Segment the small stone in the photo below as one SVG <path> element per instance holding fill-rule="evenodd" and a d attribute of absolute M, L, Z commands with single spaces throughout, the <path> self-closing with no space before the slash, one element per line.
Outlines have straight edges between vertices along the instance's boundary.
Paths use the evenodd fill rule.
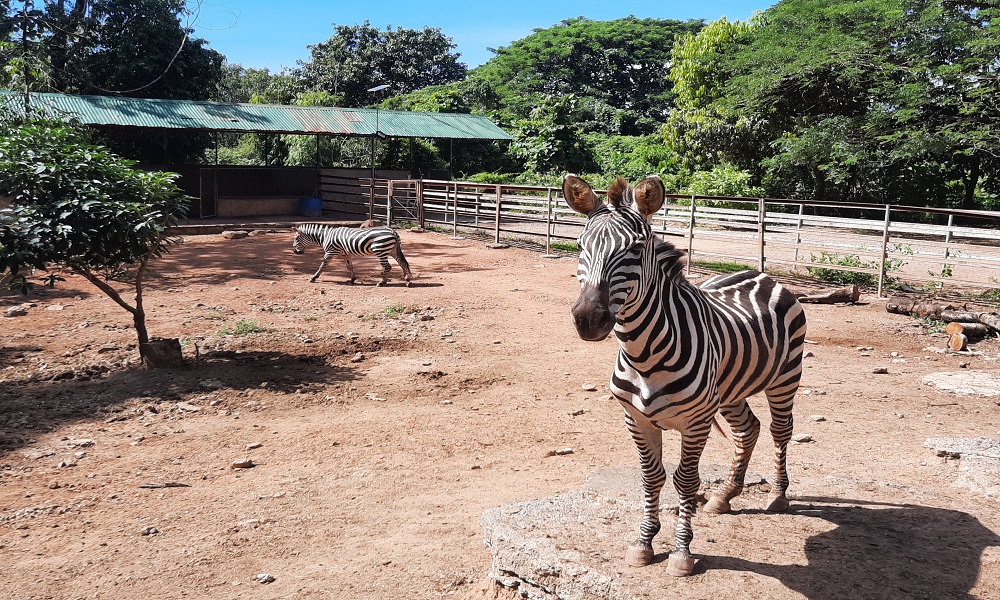
<path fill-rule="evenodd" d="M 445 405 L 449 405 L 453 404 L 453 401 L 449 400 L 442 400 L 440 403 L 440 404 Z"/>
<path fill-rule="evenodd" d="M 581 384 L 581 389 L 584 391 L 592 392 L 597 391 L 597 386 L 594 384 L 590 383 L 586 383 L 582 385 Z"/>
<path fill-rule="evenodd" d="M 827 420 L 825 416 L 821 415 L 812 415 L 811 417 L 810 415 L 810 420 L 814 422 L 823 422 Z"/>
<path fill-rule="evenodd" d="M 888 368 L 884 367 L 878 367 L 873 369 L 872 373 L 875 374 L 888 374 L 889 372 Z"/>
<path fill-rule="evenodd" d="M 98 354 L 101 354 L 120 350 L 119 346 L 115 344 L 103 344 L 97 351 Z"/>
<path fill-rule="evenodd" d="M 545 456 L 549 457 L 554 456 L 560 456 L 569 455 L 574 453 L 574 449 L 569 447 L 565 448 L 547 452 Z"/>
<path fill-rule="evenodd" d="M 60 311 L 64 310 L 64 306 L 60 304 L 53 304 L 51 305 L 46 307 L 45 310 L 48 311 Z"/>
<path fill-rule="evenodd" d="M 811 351 L 805 351 L 803 354 L 803 358 L 811 358 L 815 356 L 813 352 Z"/>
<path fill-rule="evenodd" d="M 230 230 L 221 232 L 221 236 L 225 239 L 240 239 L 248 237 L 249 233 L 248 231 Z"/>
<path fill-rule="evenodd" d="M 811 434 L 804 433 L 800 433 L 793 436 L 791 441 L 798 443 L 805 443 L 812 442 L 813 438 Z"/>
<path fill-rule="evenodd" d="M 23 305 L 18 306 L 13 306 L 8 308 L 4 313 L 4 317 L 17 317 L 26 316 L 28 313 L 27 308 Z"/>
<path fill-rule="evenodd" d="M 152 526 L 147 526 L 141 530 L 141 535 L 145 536 L 149 536 L 161 533 L 156 527 Z"/>
<path fill-rule="evenodd" d="M 232 461 L 231 466 L 232 469 L 245 469 L 252 468 L 257 465 L 251 459 L 247 458 L 245 459 L 240 459 Z"/>
<path fill-rule="evenodd" d="M 200 411 L 200 407 L 194 405 L 186 402 L 178 402 L 176 405 L 177 409 L 182 412 L 196 412 Z"/>
<path fill-rule="evenodd" d="M 422 321 L 430 321 L 435 319 L 435 317 L 431 315 L 425 314 L 421 315 L 420 314 L 419 320 Z"/>
<path fill-rule="evenodd" d="M 263 447 L 263 443 L 257 442 L 253 443 L 251 443 L 246 445 L 246 450 L 248 451 L 256 449 Z"/>
<path fill-rule="evenodd" d="M 73 458 L 69 458 L 61 461 L 58 468 L 64 468 L 73 467 L 77 466 L 77 459 Z"/>
<path fill-rule="evenodd" d="M 350 362 L 355 363 L 362 362 L 365 358 L 365 357 L 361 352 L 357 352 L 350 360 Z"/>
<path fill-rule="evenodd" d="M 255 578 L 258 583 L 263 584 L 268 584 L 277 580 L 273 575 L 266 573 L 257 574 Z"/>
<path fill-rule="evenodd" d="M 968 362 L 961 362 L 959 365 L 960 368 L 968 368 L 970 365 L 970 363 Z"/>

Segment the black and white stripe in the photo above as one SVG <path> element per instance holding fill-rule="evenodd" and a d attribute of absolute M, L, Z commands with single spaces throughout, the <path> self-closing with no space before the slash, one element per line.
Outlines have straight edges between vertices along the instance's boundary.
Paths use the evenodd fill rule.
<path fill-rule="evenodd" d="M 727 421 L 735 444 L 735 456 L 723 488 L 704 508 L 709 512 L 728 512 L 730 500 L 741 493 L 748 464 L 761 427 L 746 398 L 762 392 L 767 396 L 775 454 L 775 473 L 768 510 L 781 511 L 787 508 L 786 448 L 792 433 L 792 404 L 799 384 L 806 322 L 803 310 L 793 295 L 763 273 L 750 271 L 715 277 L 696 287 L 683 277 L 683 253 L 654 235 L 647 220 L 662 206 L 666 193 L 658 177 L 646 178 L 632 190 L 620 177 L 609 191 L 610 206 L 601 202 L 586 181 L 570 174 L 564 181 L 563 194 L 571 207 L 589 217 L 578 243 L 581 247 L 578 274 L 582 292 L 572 311 L 580 338 L 597 342 L 613 331 L 621 346 L 610 382 L 611 391 L 624 407 L 626 424 L 639 451 L 645 500 L 639 538 L 626 555 L 628 563 L 639 566 L 652 562 L 652 540 L 659 530 L 659 493 L 667 478 L 662 461 L 662 430 L 673 429 L 681 433 L 681 457 L 672 479 L 680 499 L 675 550 L 669 555 L 668 572 L 674 575 L 689 575 L 694 564 L 689 547 L 694 535 L 690 523 L 700 485 L 698 464 L 717 413 Z"/>
<path fill-rule="evenodd" d="M 300 255 L 306 246 L 312 244 L 319 245 L 324 251 L 323 259 L 314 275 L 310 278 L 310 282 L 315 282 L 331 257 L 341 257 L 345 260 L 351 276 L 350 280 L 352 284 L 357 280 L 351 260 L 352 256 L 376 255 L 383 269 L 381 285 L 386 283 L 391 269 L 388 257 L 392 256 L 402 269 L 407 286 L 411 280 L 410 267 L 403 254 L 398 233 L 387 227 L 364 228 L 338 227 L 321 224 L 303 224 L 295 227 L 295 234 L 292 245 L 293 252 Z"/>

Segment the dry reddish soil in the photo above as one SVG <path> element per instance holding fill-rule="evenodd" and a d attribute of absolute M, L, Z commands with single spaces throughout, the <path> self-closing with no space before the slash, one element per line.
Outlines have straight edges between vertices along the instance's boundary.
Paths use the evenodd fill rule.
<path fill-rule="evenodd" d="M 617 344 L 579 341 L 568 314 L 577 292 L 574 257 L 551 259 L 521 248 L 491 249 L 481 241 L 403 230 L 404 249 L 417 275 L 413 285 L 375 286 L 376 261 L 359 259 L 360 285 L 347 285 L 345 268 L 335 262 L 314 285 L 306 281 L 321 259 L 317 249 L 293 256 L 288 233 L 267 233 L 233 241 L 212 235 L 186 237 L 158 266 L 145 289 L 151 335 L 183 338 L 187 368 L 144 370 L 139 365 L 130 315 L 77 276 L 25 298 L 0 295 L 0 310 L 30 300 L 28 315 L 0 320 L 0 598 L 422 598 L 495 596 L 483 582 L 491 561 L 478 523 L 485 508 L 577 489 L 597 467 L 636 465 L 635 451 L 606 385 Z M 810 352 L 796 409 L 797 429 L 814 437 L 789 449 L 793 512 L 785 515 L 760 515 L 766 495 L 749 493 L 733 501 L 736 515 L 697 515 L 693 551 L 703 559 L 694 576 L 669 582 L 684 598 L 1000 598 L 1000 502 L 960 485 L 959 461 L 938 458 L 922 444 L 927 437 L 1000 437 L 1000 409 L 995 398 L 951 395 L 921 384 L 931 371 L 996 370 L 1000 344 L 982 341 L 970 356 L 933 352 L 945 342 L 909 317 L 885 313 L 883 304 L 866 295 L 859 306 L 808 305 Z M 609 567 L 625 578 L 667 578 L 663 562 L 632 571 L 622 561 Z M 728 465 L 730 442 L 714 436 L 702 462 Z M 770 444 L 765 432 L 750 470 L 769 474 Z M 622 557 L 629 539 L 607 541 L 609 555 Z M 667 459 L 676 460 L 678 436 L 666 435 Z M 246 320 L 267 331 L 231 335 Z M 669 518 L 656 548 L 670 549 Z M 766 425 L 762 399 L 751 402 Z M 266 572 L 276 580 L 262 585 L 255 577 Z M 230 468 L 248 458 L 253 468 Z"/>

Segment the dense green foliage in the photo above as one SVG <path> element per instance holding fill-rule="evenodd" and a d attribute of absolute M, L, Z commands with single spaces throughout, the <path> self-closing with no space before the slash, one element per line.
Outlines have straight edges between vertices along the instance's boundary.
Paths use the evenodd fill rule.
<path fill-rule="evenodd" d="M 217 87 L 222 75 L 223 55 L 206 47 L 207 41 L 189 37 L 188 14 L 184 0 L 66 0 L 39 3 L 28 1 L 0 3 L 0 66 L 0 88 L 85 94 L 175 99 L 207 99 Z M 208 142 L 206 137 L 187 134 L 160 135 L 153 139 L 148 133 L 114 132 L 103 140 L 120 153 L 148 162 L 182 162 L 200 155 Z"/>
<path fill-rule="evenodd" d="M 148 262 L 166 252 L 170 244 L 165 232 L 183 212 L 185 200 L 174 184 L 175 174 L 135 170 L 132 163 L 114 155 L 107 148 L 92 144 L 82 131 L 61 123 L 35 122 L 0 127 L 0 197 L 10 197 L 16 202 L 9 211 L 0 212 L 0 277 L 25 291 L 30 287 L 28 276 L 33 269 L 44 269 L 53 265 L 65 267 L 83 276 L 132 314 L 140 343 L 148 341 L 142 304 L 141 279 Z M 110 281 L 127 281 L 135 287 L 135 305 L 128 305 Z"/>
<path fill-rule="evenodd" d="M 514 143 L 387 140 L 376 144 L 375 159 L 383 167 L 410 167 L 422 173 L 447 167 L 457 176 L 486 181 L 544 182 L 570 171 L 596 173 L 595 182 L 619 174 L 632 179 L 658 172 L 672 192 L 886 202 L 901 204 L 1000 209 L 1000 4 L 979 0 L 783 0 L 745 22 L 625 18 L 610 21 L 570 18 L 497 49 L 492 60 L 468 72 L 451 39 L 439 29 L 335 25 L 330 39 L 309 45 L 310 59 L 280 74 L 223 63 L 197 39 L 179 46 L 183 0 L 99 0 L 91 2 L 50 2 L 35 11 L 37 25 L 25 30 L 14 17 L 25 3 L 1 3 L 0 50 L 5 66 L 0 83 L 15 87 L 32 80 L 36 89 L 87 91 L 79 79 L 102 86 L 135 86 L 169 62 L 165 75 L 140 94 L 167 98 L 204 97 L 225 101 L 308 105 L 375 106 L 400 111 L 483 113 L 515 137 Z M 222 160 L 239 164 L 332 165 L 368 166 L 369 140 L 312 139 L 273 136 L 223 136 Z M 167 158 L 116 142 L 130 156 L 158 162 Z M 29 57 L 9 43 L 24 38 L 32 49 Z M 382 83 L 391 87 L 375 94 L 366 90 Z"/>

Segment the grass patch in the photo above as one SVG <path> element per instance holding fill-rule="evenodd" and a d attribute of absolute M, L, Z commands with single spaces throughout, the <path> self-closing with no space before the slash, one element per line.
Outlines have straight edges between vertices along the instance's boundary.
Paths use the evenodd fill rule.
<path fill-rule="evenodd" d="M 401 302 L 397 302 L 392 304 L 385 307 L 383 311 L 385 318 L 397 318 L 403 314 L 407 311 L 407 306 Z"/>
<path fill-rule="evenodd" d="M 878 287 L 878 275 L 870 273 L 857 272 L 817 267 L 807 267 L 807 271 L 814 277 L 822 281 L 844 285 L 856 285 L 864 287 Z M 878 261 L 866 261 L 856 254 L 847 254 L 843 255 L 829 252 L 821 252 L 820 256 L 811 255 L 812 263 L 878 270 L 880 266 Z M 889 258 L 886 262 L 885 269 L 886 273 L 885 284 L 890 287 L 898 282 L 898 278 L 890 277 L 888 273 L 899 270 L 905 263 L 901 259 Z"/>
<path fill-rule="evenodd" d="M 735 273 L 755 268 L 741 263 L 730 261 L 707 261 L 693 260 L 692 265 L 719 273 Z"/>
<path fill-rule="evenodd" d="M 578 253 L 580 249 L 578 244 L 574 242 L 564 241 L 554 241 L 549 244 L 551 250 L 557 250 L 567 252 L 571 252 Z"/>
<path fill-rule="evenodd" d="M 217 333 L 221 336 L 248 335 L 270 331 L 265 327 L 261 326 L 256 320 L 241 320 L 232 329 L 228 328 L 222 328 Z"/>

